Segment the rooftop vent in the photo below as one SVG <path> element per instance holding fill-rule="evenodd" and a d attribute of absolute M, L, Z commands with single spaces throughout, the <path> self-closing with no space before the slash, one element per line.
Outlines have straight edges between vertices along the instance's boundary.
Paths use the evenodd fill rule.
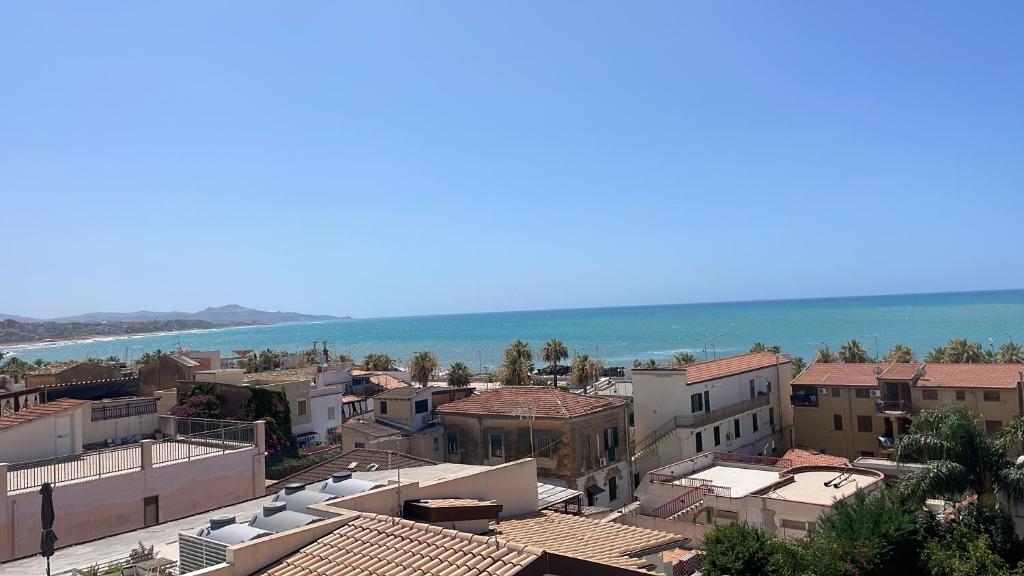
<path fill-rule="evenodd" d="M 303 490 L 304 489 L 304 485 L 300 483 L 294 482 L 296 483 L 290 483 L 285 485 L 284 490 L 285 494 L 289 495 L 294 494 Z"/>
<path fill-rule="evenodd" d="M 337 482 L 347 480 L 352 477 L 352 471 L 340 471 L 332 474 L 333 481 Z"/>
<path fill-rule="evenodd" d="M 287 510 L 287 504 L 284 502 L 272 502 L 264 505 L 263 508 L 263 512 L 265 516 L 270 516 Z"/>

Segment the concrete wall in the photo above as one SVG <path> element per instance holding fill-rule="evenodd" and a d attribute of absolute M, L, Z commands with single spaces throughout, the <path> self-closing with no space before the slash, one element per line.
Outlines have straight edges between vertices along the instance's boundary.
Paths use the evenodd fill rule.
<path fill-rule="evenodd" d="M 143 452 L 143 469 L 100 478 L 55 485 L 53 493 L 56 517 L 54 529 L 59 538 L 58 546 L 62 547 L 111 535 L 135 530 L 144 527 L 144 498 L 158 496 L 159 522 L 170 521 L 264 495 L 264 427 L 261 421 L 256 430 L 257 444 L 255 448 L 185 461 L 154 466 L 145 452 L 151 450 L 152 441 L 145 441 L 140 445 Z M 35 488 L 8 494 L 6 465 L 0 465 L 0 561 L 39 553 L 39 546 L 41 497 Z"/>
<path fill-rule="evenodd" d="M 700 547 L 705 536 L 713 527 L 693 523 L 668 520 L 655 517 L 627 514 L 621 514 L 610 520 L 622 524 L 677 534 L 683 537 L 692 539 L 692 547 Z"/>
<path fill-rule="evenodd" d="M 211 369 L 207 370 L 198 370 L 193 372 L 193 377 L 195 382 L 229 384 L 239 386 L 243 385 L 245 372 L 241 369 Z"/>
<path fill-rule="evenodd" d="M 90 417 L 90 404 L 86 403 L 72 409 L 42 417 L 0 430 L 0 462 L 15 463 L 35 460 L 57 456 L 62 456 L 81 452 L 84 439 L 84 425 Z M 70 418 L 71 437 L 67 440 L 58 441 L 57 436 L 58 419 Z"/>
<path fill-rule="evenodd" d="M 48 385 L 120 378 L 121 374 L 120 370 L 102 365 L 82 362 L 55 374 L 30 374 L 26 376 L 26 387 L 31 388 Z"/>
<path fill-rule="evenodd" d="M 87 413 L 83 427 L 84 438 L 83 443 L 87 445 L 92 444 L 103 443 L 108 439 L 122 439 L 135 436 L 137 441 L 147 436 L 152 436 L 159 427 L 159 407 L 156 413 L 152 413 L 95 421 L 91 420 L 91 408 Z M 104 406 L 112 408 L 131 404 L 150 403 L 151 399 L 136 399 L 132 400 L 94 402 L 92 406 Z"/>

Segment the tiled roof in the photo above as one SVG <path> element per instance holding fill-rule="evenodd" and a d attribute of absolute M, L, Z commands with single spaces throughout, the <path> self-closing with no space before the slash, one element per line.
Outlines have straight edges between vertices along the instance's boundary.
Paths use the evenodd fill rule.
<path fill-rule="evenodd" d="M 478 536 L 436 526 L 383 516 L 364 514 L 294 554 L 266 572 L 266 576 L 370 576 L 427 575 L 507 576 L 518 572 L 538 559 L 543 551 L 525 547 L 519 544 L 498 541 L 492 537 Z"/>
<path fill-rule="evenodd" d="M 72 361 L 70 362 L 56 362 L 45 365 L 26 374 L 30 375 L 46 375 L 57 374 L 84 363 L 81 363 Z"/>
<path fill-rule="evenodd" d="M 583 517 L 547 511 L 505 519 L 491 524 L 492 530 L 506 539 L 542 549 L 559 554 L 629 569 L 643 569 L 649 564 L 641 558 L 632 558 L 633 554 L 644 551 L 683 547 L 689 540 L 676 534 L 610 522 L 604 522 Z"/>
<path fill-rule="evenodd" d="M 685 366 L 687 383 L 690 384 L 713 380 L 728 376 L 765 368 L 791 361 L 787 355 L 779 355 L 769 352 L 759 352 L 727 357 L 715 360 Z"/>
<path fill-rule="evenodd" d="M 848 459 L 836 456 L 823 454 L 817 454 L 806 450 L 798 449 L 789 449 L 782 457 L 781 462 L 785 462 L 786 467 L 813 466 L 846 466 L 850 464 Z"/>
<path fill-rule="evenodd" d="M 404 387 L 399 387 L 388 389 L 375 396 L 383 399 L 389 399 L 393 398 L 402 399 L 412 397 L 429 389 L 417 386 L 402 386 Z"/>
<path fill-rule="evenodd" d="M 529 410 L 536 417 L 568 418 L 580 416 L 624 405 L 624 400 L 607 397 L 586 396 L 548 387 L 515 386 L 502 388 L 477 394 L 466 398 L 445 404 L 437 408 L 436 412 L 446 414 L 471 414 L 525 416 Z"/>
<path fill-rule="evenodd" d="M 917 380 L 916 385 L 923 387 L 984 388 L 1015 388 L 1021 379 L 1020 373 L 1024 370 L 1024 364 L 985 364 L 911 363 L 870 363 L 852 364 L 830 363 L 813 363 L 794 379 L 793 384 L 802 385 L 861 386 L 877 386 L 879 377 L 886 379 L 911 379 L 918 368 L 923 368 L 925 374 Z"/>
<path fill-rule="evenodd" d="M 304 380 L 312 381 L 315 374 L 315 366 L 305 366 L 307 367 L 288 369 L 280 369 L 269 371 L 248 373 L 244 378 L 247 381 L 265 381 L 284 382 Z"/>
<path fill-rule="evenodd" d="M 401 434 L 404 432 L 397 428 L 385 425 L 376 421 L 371 415 L 364 417 L 356 417 L 347 421 L 342 424 L 342 429 L 353 429 L 377 437 L 384 437 Z"/>
<path fill-rule="evenodd" d="M 0 417 L 0 430 L 12 427 L 19 424 L 75 408 L 89 401 L 64 398 L 47 403 L 38 405 L 22 410 L 11 415 Z"/>
<path fill-rule="evenodd" d="M 268 485 L 266 489 L 268 494 L 277 493 L 285 484 L 296 482 L 306 485 L 326 480 L 336 473 L 343 471 L 361 472 L 375 470 L 383 470 L 402 469 L 434 465 L 439 463 L 427 459 L 398 452 L 363 448 L 359 448 L 349 451 Z"/>

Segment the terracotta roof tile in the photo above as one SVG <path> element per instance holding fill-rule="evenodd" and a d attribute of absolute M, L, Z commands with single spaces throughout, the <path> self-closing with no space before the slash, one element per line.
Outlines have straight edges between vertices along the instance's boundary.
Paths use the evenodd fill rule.
<path fill-rule="evenodd" d="M 264 573 L 268 576 L 329 576 L 456 575 L 501 576 L 515 574 L 538 559 L 542 551 L 522 546 L 431 525 L 369 514 L 362 514 L 340 528 L 299 551 Z"/>
<path fill-rule="evenodd" d="M 363 472 L 371 470 L 371 464 L 375 465 L 372 470 L 384 470 L 401 469 L 434 465 L 439 463 L 428 459 L 392 451 L 360 448 L 349 451 L 270 484 L 266 488 L 267 494 L 274 494 L 281 490 L 284 484 L 298 482 L 306 485 L 327 480 L 335 473 L 343 471 Z"/>
<path fill-rule="evenodd" d="M 516 386 L 502 388 L 484 392 L 440 406 L 434 411 L 444 414 L 479 414 L 519 416 L 526 410 L 532 410 L 535 417 L 568 418 L 580 416 L 604 410 L 623 406 L 626 402 L 617 398 L 587 396 L 549 387 Z"/>
<path fill-rule="evenodd" d="M 659 367 L 646 369 L 640 368 L 634 369 L 635 372 L 642 371 L 685 371 L 687 384 L 692 384 L 721 378 L 773 366 L 791 361 L 790 356 L 783 354 L 776 355 L 770 352 L 758 352 L 738 355 L 682 366 Z"/>
<path fill-rule="evenodd" d="M 1021 373 L 1024 369 L 1024 364 L 984 364 L 910 363 L 872 363 L 852 364 L 830 363 L 813 363 L 792 381 L 795 385 L 855 386 L 877 386 L 879 376 L 884 379 L 911 379 L 918 368 L 923 368 L 925 374 L 917 380 L 916 385 L 923 387 L 982 388 L 1015 388 L 1021 379 Z"/>
<path fill-rule="evenodd" d="M 850 463 L 848 459 L 831 455 L 813 453 L 809 451 L 800 449 L 789 449 L 782 457 L 780 462 L 785 462 L 786 467 L 813 466 L 848 466 Z"/>
<path fill-rule="evenodd" d="M 643 569 L 649 564 L 641 558 L 630 557 L 634 553 L 650 550 L 685 547 L 687 539 L 675 534 L 612 522 L 604 522 L 583 517 L 548 511 L 541 511 L 536 513 L 505 519 L 491 524 L 492 530 L 504 538 L 559 554 L 629 569 Z"/>
<path fill-rule="evenodd" d="M 22 410 L 13 414 L 0 417 L 0 430 L 12 427 L 19 424 L 75 408 L 83 404 L 88 404 L 87 400 L 81 400 L 64 398 Z"/>

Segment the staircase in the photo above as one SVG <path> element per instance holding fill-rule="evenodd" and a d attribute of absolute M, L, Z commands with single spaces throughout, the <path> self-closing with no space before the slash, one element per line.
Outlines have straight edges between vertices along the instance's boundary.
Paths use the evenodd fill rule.
<path fill-rule="evenodd" d="M 701 486 L 693 488 L 682 495 L 672 499 L 651 511 L 649 515 L 663 519 L 674 520 L 678 520 L 683 516 L 698 509 L 703 503 L 704 495 L 711 492 L 710 488 Z"/>
<path fill-rule="evenodd" d="M 770 397 L 765 394 L 758 394 L 753 398 L 720 408 L 716 410 L 684 415 L 677 415 L 650 433 L 637 440 L 635 449 L 634 458 L 641 456 L 644 452 L 655 446 L 670 435 L 678 428 L 699 428 L 721 420 L 725 420 L 751 410 L 770 405 Z"/>

